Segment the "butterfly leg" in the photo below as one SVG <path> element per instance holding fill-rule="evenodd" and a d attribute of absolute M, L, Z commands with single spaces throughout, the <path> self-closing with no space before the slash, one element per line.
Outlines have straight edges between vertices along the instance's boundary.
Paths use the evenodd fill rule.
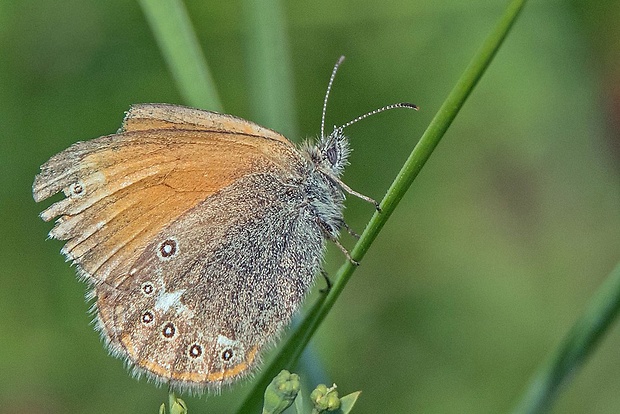
<path fill-rule="evenodd" d="M 345 183 L 338 179 L 338 183 L 341 187 L 344 190 L 348 193 L 357 197 L 374 205 L 377 212 L 381 213 L 381 209 L 379 203 L 375 200 L 369 197 L 357 192 L 346 185 Z"/>
<path fill-rule="evenodd" d="M 352 258 L 350 254 L 346 249 L 338 240 L 334 238 L 335 239 L 331 239 L 334 243 L 343 253 L 350 262 L 355 266 L 359 266 L 359 262 L 358 262 Z"/>
<path fill-rule="evenodd" d="M 327 224 L 323 221 L 317 218 L 318 225 L 322 228 L 323 232 L 325 238 L 332 241 L 343 253 L 346 257 L 353 265 L 357 266 L 360 264 L 352 258 L 350 254 L 344 246 L 339 242 L 338 237 L 339 228 L 343 226 L 347 228 L 349 227 L 340 218 L 337 228 L 329 228 Z"/>
<path fill-rule="evenodd" d="M 354 230 L 353 231 L 349 225 L 344 222 L 343 221 L 343 226 L 351 236 L 357 239 L 361 238 L 360 237 L 359 233 L 358 235 Z"/>
<path fill-rule="evenodd" d="M 335 182 L 346 192 L 374 205 L 376 210 L 380 213 L 382 211 L 378 202 L 370 197 L 364 195 L 352 189 L 341 180 L 335 175 L 325 171 L 320 170 L 325 174 L 331 179 Z"/>
<path fill-rule="evenodd" d="M 320 290 L 321 293 L 328 294 L 331 289 L 333 284 L 332 283 L 329 277 L 329 276 L 325 270 L 321 269 L 320 271 L 325 280 L 326 284 L 326 287 L 321 289 Z"/>

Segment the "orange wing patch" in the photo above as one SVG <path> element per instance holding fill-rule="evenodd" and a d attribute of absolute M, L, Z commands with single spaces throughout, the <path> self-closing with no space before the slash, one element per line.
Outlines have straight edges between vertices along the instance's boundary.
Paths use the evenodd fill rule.
<path fill-rule="evenodd" d="M 215 372 L 195 372 L 197 371 L 184 372 L 180 371 L 176 372 L 169 367 L 164 366 L 156 362 L 149 358 L 140 358 L 138 353 L 133 344 L 130 334 L 124 334 L 121 338 L 121 342 L 126 349 L 129 359 L 138 367 L 147 371 L 152 374 L 162 378 L 167 378 L 174 381 L 196 383 L 215 383 L 230 380 L 243 374 L 248 371 L 254 361 L 258 351 L 258 346 L 254 346 L 248 351 L 244 360 L 233 366 L 221 371 Z"/>
<path fill-rule="evenodd" d="M 196 383 L 196 384 L 205 383 L 216 383 L 230 380 L 246 373 L 254 361 L 259 347 L 255 346 L 248 352 L 245 360 L 229 368 L 219 372 L 174 372 L 168 367 L 163 366 L 147 358 L 136 359 L 135 363 L 139 368 L 147 371 L 152 374 L 162 378 L 168 378 L 174 381 Z M 123 343 L 126 347 L 128 354 L 132 359 L 136 357 L 135 349 L 131 347 L 131 343 L 125 342 L 129 335 L 125 335 L 122 339 Z"/>

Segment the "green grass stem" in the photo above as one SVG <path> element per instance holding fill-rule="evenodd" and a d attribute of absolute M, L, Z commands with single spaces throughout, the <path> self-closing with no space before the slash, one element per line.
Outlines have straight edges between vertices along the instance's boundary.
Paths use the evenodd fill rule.
<path fill-rule="evenodd" d="M 280 132 L 289 138 L 298 136 L 294 95 L 294 85 L 292 63 L 288 42 L 287 27 L 283 0 L 242 0 L 242 9 L 245 52 L 246 72 L 248 76 L 248 98 L 252 114 L 252 120 L 260 124 Z"/>
<path fill-rule="evenodd" d="M 222 112 L 222 106 L 213 80 L 208 67 L 207 62 L 191 24 L 186 8 L 181 0 L 138 0 L 141 6 L 165 60 L 185 103 L 193 107 Z"/>
<path fill-rule="evenodd" d="M 620 262 L 599 288 L 588 304 L 585 311 L 573 326 L 560 345 L 539 368 L 535 373 L 526 389 L 513 410 L 512 414 L 533 414 L 547 412 L 556 398 L 560 390 L 575 374 L 595 348 L 601 338 L 618 315 L 620 308 Z"/>

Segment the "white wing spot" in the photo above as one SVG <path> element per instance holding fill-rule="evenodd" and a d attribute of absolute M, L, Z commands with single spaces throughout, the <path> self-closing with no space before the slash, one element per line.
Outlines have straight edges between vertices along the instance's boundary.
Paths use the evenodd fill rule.
<path fill-rule="evenodd" d="M 155 309 L 160 311 L 164 313 L 168 312 L 171 308 L 175 309 L 176 313 L 180 313 L 188 311 L 187 306 L 181 303 L 181 297 L 186 289 L 180 289 L 173 292 L 168 292 L 162 291 L 157 298 L 155 305 Z"/>

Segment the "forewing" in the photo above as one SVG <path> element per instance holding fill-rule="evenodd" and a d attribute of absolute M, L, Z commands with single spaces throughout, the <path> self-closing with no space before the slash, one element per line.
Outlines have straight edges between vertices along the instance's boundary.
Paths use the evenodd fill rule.
<path fill-rule="evenodd" d="M 275 139 L 259 135 L 264 128 L 257 126 L 254 135 L 207 130 L 209 125 L 203 125 L 201 129 L 147 129 L 129 128 L 126 132 L 77 143 L 53 157 L 43 165 L 33 184 L 33 194 L 36 201 L 41 201 L 63 190 L 66 197 L 41 213 L 41 217 L 46 221 L 59 217 L 49 237 L 68 241 L 61 251 L 77 265 L 79 274 L 90 282 L 118 284 L 126 277 L 128 269 L 153 237 L 177 218 L 211 195 L 243 176 L 253 173 L 284 170 L 299 163 L 299 154 L 285 138 Z M 246 126 L 256 125 L 245 121 Z M 149 107 L 140 106 L 142 111 Z"/>

